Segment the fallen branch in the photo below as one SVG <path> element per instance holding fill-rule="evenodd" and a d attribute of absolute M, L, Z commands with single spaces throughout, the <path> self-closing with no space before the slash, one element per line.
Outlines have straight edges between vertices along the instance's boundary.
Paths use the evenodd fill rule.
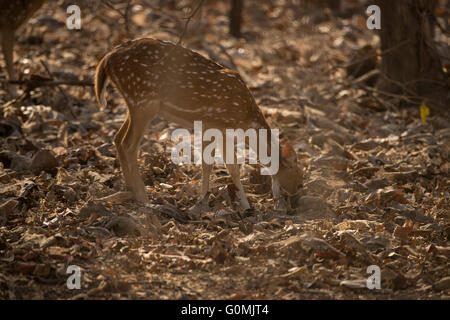
<path fill-rule="evenodd" d="M 350 62 L 344 64 L 338 65 L 333 66 L 326 71 L 328 73 L 336 70 L 337 69 L 346 69 L 349 67 L 375 57 L 380 57 L 384 55 L 393 51 L 397 50 L 406 44 L 410 42 L 410 40 L 405 40 L 392 47 L 380 52 L 381 53 L 374 53 L 358 59 L 356 59 Z"/>
<path fill-rule="evenodd" d="M 380 70 L 376 69 L 374 69 L 369 72 L 351 81 L 351 85 L 355 85 L 358 84 L 363 83 L 368 80 L 381 74 Z"/>
<path fill-rule="evenodd" d="M 33 87 L 43 87 L 48 86 L 50 87 L 62 85 L 79 86 L 83 86 L 92 87 L 94 86 L 93 82 L 89 81 L 77 80 L 16 80 L 0 79 L 0 83 L 6 83 L 14 85 L 27 85 Z"/>

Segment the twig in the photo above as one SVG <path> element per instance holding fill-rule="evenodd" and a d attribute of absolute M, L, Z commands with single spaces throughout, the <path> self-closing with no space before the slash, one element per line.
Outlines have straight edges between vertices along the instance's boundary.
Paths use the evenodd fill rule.
<path fill-rule="evenodd" d="M 180 19 L 176 15 L 171 13 L 172 12 L 167 12 L 167 11 L 161 8 L 156 7 L 146 1 L 144 1 L 145 8 L 148 8 L 152 10 L 152 13 L 154 13 L 161 16 L 162 17 L 172 21 L 177 21 Z"/>
<path fill-rule="evenodd" d="M 112 5 L 109 0 L 102 0 L 102 4 L 106 7 L 112 10 L 120 15 L 124 20 L 125 26 L 125 30 L 129 38 L 130 37 L 131 39 L 131 35 L 129 27 L 129 15 L 132 5 L 132 0 L 128 0 L 126 5 L 124 13 Z"/>
<path fill-rule="evenodd" d="M 193 18 L 200 8 L 204 1 L 205 0 L 199 0 L 198 4 L 197 6 L 189 16 L 185 18 L 186 20 L 183 30 L 177 42 L 173 48 L 171 48 L 167 54 L 155 63 L 155 65 L 158 64 L 166 59 L 171 55 L 173 51 L 181 45 L 182 41 L 187 29 L 188 25 L 192 18 Z"/>
<path fill-rule="evenodd" d="M 238 67 L 235 63 L 233 58 L 232 57 L 227 51 L 225 47 L 223 47 L 219 42 L 218 44 L 217 44 L 219 48 L 220 48 L 222 53 L 227 57 L 232 67 L 237 71 L 239 71 L 238 68 Z"/>
<path fill-rule="evenodd" d="M 357 78 L 352 81 L 351 80 L 351 84 L 357 84 L 362 83 L 368 80 L 373 77 L 378 76 L 381 72 L 377 69 L 375 69 Z"/>
<path fill-rule="evenodd" d="M 34 87 L 43 87 L 47 86 L 50 87 L 62 85 L 79 86 L 85 86 L 92 87 L 94 86 L 93 82 L 89 81 L 73 80 L 16 80 L 0 79 L 0 83 L 6 83 L 16 85 L 28 85 Z"/>
<path fill-rule="evenodd" d="M 410 98 L 416 99 L 420 101 L 427 100 L 433 103 L 441 108 L 445 108 L 446 107 L 437 101 L 428 97 L 419 96 L 415 94 L 416 93 L 407 87 L 408 83 L 414 83 L 415 81 L 413 80 L 409 82 L 404 84 L 398 81 L 394 80 L 390 78 L 386 75 L 380 71 L 380 75 L 384 78 L 383 79 L 396 85 L 400 88 L 405 92 L 411 95 Z M 447 86 L 441 84 L 443 88 L 444 87 Z M 418 80 L 426 80 L 424 79 L 415 79 Z"/>
<path fill-rule="evenodd" d="M 407 96 L 409 95 L 398 94 L 392 93 L 374 88 L 369 87 L 361 84 L 355 84 L 364 90 L 390 97 L 396 98 L 402 100 L 412 103 L 419 103 L 423 101 L 428 101 L 433 104 L 439 107 L 444 109 L 446 107 L 445 106 L 435 100 L 428 97 L 420 96 L 414 94 Z"/>
<path fill-rule="evenodd" d="M 70 100 L 63 89 L 58 85 L 56 86 L 60 92 L 63 96 L 69 106 L 69 108 L 70 112 L 74 119 L 76 118 L 76 116 L 73 110 Z M 54 77 L 47 64 L 42 60 L 40 60 L 41 63 L 44 67 L 46 71 L 52 80 L 54 79 Z"/>
<path fill-rule="evenodd" d="M 431 14 L 431 16 L 434 21 L 434 22 L 438 27 L 442 33 L 446 35 L 450 35 L 450 33 L 446 28 L 442 26 L 434 14 Z"/>
<path fill-rule="evenodd" d="M 177 46 L 179 46 L 180 45 L 185 34 L 189 23 L 196 14 L 202 5 L 204 1 L 205 0 L 199 0 L 197 7 L 195 8 L 189 16 L 185 18 L 186 20 L 186 22 L 182 32 L 176 45 Z"/>
<path fill-rule="evenodd" d="M 405 40 L 390 48 L 383 51 L 379 53 L 375 53 L 371 54 L 359 59 L 357 59 L 348 63 L 341 65 L 337 65 L 332 67 L 328 70 L 326 72 L 328 73 L 333 71 L 337 69 L 345 69 L 353 65 L 358 63 L 363 62 L 374 57 L 380 56 L 398 49 L 409 42 L 411 41 L 409 40 Z"/>
<path fill-rule="evenodd" d="M 410 96 L 399 94 L 392 93 L 374 88 L 365 85 L 359 84 L 355 84 L 364 90 L 394 98 L 395 98 L 409 102 L 414 103 L 418 102 L 411 99 L 421 100 L 416 96 Z"/>
<path fill-rule="evenodd" d="M 351 81 L 345 82 L 341 80 L 336 82 L 336 85 L 342 85 L 339 88 L 331 90 L 325 90 L 326 93 L 330 93 L 334 96 L 338 92 L 346 88 L 349 88 L 357 86 L 363 90 L 374 93 L 377 93 L 388 97 L 395 98 L 412 103 L 422 102 L 420 101 L 426 100 L 432 103 L 441 108 L 445 107 L 442 104 L 435 100 L 428 97 L 419 96 L 414 92 L 406 87 L 406 85 L 399 82 L 395 80 L 389 78 L 383 73 L 377 69 L 375 69 L 358 78 Z M 392 93 L 367 86 L 362 84 L 367 80 L 378 75 L 384 78 L 383 79 L 396 85 L 406 93 L 410 95 Z"/>
<path fill-rule="evenodd" d="M 427 82 L 436 84 L 442 86 L 440 87 L 445 87 L 449 85 L 444 81 L 440 81 L 435 79 L 431 79 L 419 78 L 421 79 L 416 79 L 409 81 L 405 82 L 405 85 L 409 85 L 418 82 Z"/>
<path fill-rule="evenodd" d="M 227 61 L 219 55 L 215 53 L 213 49 L 206 43 L 202 43 L 202 49 L 206 51 L 211 59 L 226 67 L 226 68 L 233 69 L 240 72 L 239 68 L 238 67 L 234 62 L 232 58 L 229 54 L 224 54 L 228 57 Z"/>

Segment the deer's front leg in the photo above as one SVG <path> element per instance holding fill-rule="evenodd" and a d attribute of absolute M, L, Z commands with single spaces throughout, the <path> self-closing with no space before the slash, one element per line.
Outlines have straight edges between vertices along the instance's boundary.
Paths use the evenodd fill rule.
<path fill-rule="evenodd" d="M 209 189 L 210 176 L 212 169 L 213 165 L 202 162 L 202 170 L 201 189 L 200 198 L 189 210 L 190 213 L 195 216 L 199 216 L 202 212 L 207 211 L 209 211 L 208 201 L 208 197 L 207 197 Z"/>
<path fill-rule="evenodd" d="M 226 166 L 231 176 L 232 180 L 234 184 L 237 188 L 238 189 L 237 196 L 238 196 L 241 208 L 245 210 L 250 209 L 250 206 L 244 191 L 242 184 L 240 180 L 240 165 L 238 164 L 227 164 Z"/>
<path fill-rule="evenodd" d="M 209 187 L 210 177 L 212 169 L 213 164 L 207 164 L 204 162 L 202 162 L 202 172 L 201 191 L 201 199 L 203 199 L 208 192 L 209 191 Z"/>
<path fill-rule="evenodd" d="M 289 207 L 285 199 L 282 194 L 281 187 L 277 176 L 273 174 L 272 179 L 272 190 L 274 202 L 274 209 L 278 211 L 287 212 Z"/>

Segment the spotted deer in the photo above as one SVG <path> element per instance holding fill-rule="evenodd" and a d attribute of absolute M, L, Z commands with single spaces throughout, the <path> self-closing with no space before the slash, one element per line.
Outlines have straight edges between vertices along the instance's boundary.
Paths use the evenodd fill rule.
<path fill-rule="evenodd" d="M 126 120 L 116 134 L 114 140 L 125 181 L 137 200 L 143 202 L 147 201 L 144 183 L 138 171 L 137 157 L 138 147 L 148 124 L 156 116 L 192 129 L 194 121 L 202 121 L 203 126 L 202 131 L 212 127 L 223 131 L 227 128 L 245 130 L 249 128 L 270 130 L 269 126 L 249 90 L 237 72 L 226 68 L 189 49 L 168 42 L 146 38 L 127 42 L 117 47 L 102 58 L 97 67 L 95 77 L 95 92 L 98 103 L 102 107 L 106 106 L 104 92 L 109 79 L 124 98 L 128 110 Z M 286 203 L 284 195 L 296 193 L 302 181 L 302 173 L 297 163 L 297 155 L 290 145 L 269 152 L 279 152 L 279 171 L 271 176 L 273 196 L 278 209 L 284 209 Z M 235 162 L 225 164 L 237 190 L 236 194 L 243 209 L 250 208 L 240 178 L 240 166 Z M 201 197 L 205 196 L 209 189 L 209 183 L 212 166 L 202 161 Z M 270 135 L 267 135 L 267 146 L 270 147 Z"/>
<path fill-rule="evenodd" d="M 6 64 L 6 69 L 10 80 L 15 80 L 13 59 L 14 51 L 14 37 L 17 30 L 29 20 L 40 7 L 44 4 L 45 0 L 0 0 L 0 36 L 2 45 L 2 49 Z"/>

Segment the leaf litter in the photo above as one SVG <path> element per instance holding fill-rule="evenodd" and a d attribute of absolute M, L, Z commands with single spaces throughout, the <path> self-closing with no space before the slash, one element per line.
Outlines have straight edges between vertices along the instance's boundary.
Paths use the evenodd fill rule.
<path fill-rule="evenodd" d="M 73 119 L 58 91 L 48 88 L 30 91 L 30 97 L 11 103 L 1 94 L 3 107 L 0 122 L 0 299 L 351 299 L 406 298 L 410 299 L 449 298 L 449 174 L 450 128 L 447 114 L 435 114 L 426 107 L 406 106 L 397 100 L 341 84 L 353 81 L 343 70 L 328 71 L 331 67 L 350 61 L 358 49 L 377 45 L 378 38 L 349 19 L 330 20 L 306 8 L 293 8 L 289 3 L 248 1 L 244 39 L 230 39 L 225 25 L 220 22 L 227 16 L 227 6 L 204 3 L 207 19 L 196 22 L 197 31 L 186 35 L 185 41 L 191 48 L 228 66 L 233 63 L 246 81 L 272 127 L 281 128 L 283 141 L 292 141 L 305 174 L 303 188 L 291 202 L 293 210 L 285 214 L 274 212 L 269 179 L 258 174 L 257 166 L 243 165 L 241 176 L 253 209 L 244 213 L 236 207 L 230 178 L 221 166 L 214 167 L 211 192 L 203 199 L 198 199 L 201 169 L 193 165 L 177 166 L 170 161 L 170 132 L 177 127 L 160 118 L 153 121 L 142 144 L 138 162 L 150 200 L 146 205 L 135 203 L 123 182 L 112 139 L 125 117 L 125 106 L 116 91 L 109 90 L 109 108 L 100 113 L 91 90 L 83 87 L 65 88 L 77 117 Z M 65 10 L 52 2 L 20 37 L 25 43 L 32 32 L 45 32 L 44 42 L 70 37 L 76 46 L 65 44 L 49 49 L 48 64 L 55 73 L 90 79 L 101 56 L 125 38 L 111 11 L 101 7 L 86 13 L 86 24 L 81 32 L 74 33 L 44 20 L 64 21 Z M 168 15 L 154 13 L 150 7 L 138 6 L 132 11 L 131 29 L 136 36 L 152 36 L 177 42 L 172 30 L 178 26 Z M 82 271 L 82 289 L 76 292 L 66 289 L 68 265 L 78 265 Z M 368 290 L 366 285 L 368 265 L 378 265 L 382 271 L 381 290 Z M 39 47 L 31 45 L 29 58 L 37 65 L 30 72 L 43 74 L 38 62 L 41 55 Z M 284 16 L 273 14 L 275 7 L 284 10 Z M 22 71 L 30 67 L 22 60 L 18 66 Z M 103 16 L 102 22 L 94 22 L 97 16 Z"/>

